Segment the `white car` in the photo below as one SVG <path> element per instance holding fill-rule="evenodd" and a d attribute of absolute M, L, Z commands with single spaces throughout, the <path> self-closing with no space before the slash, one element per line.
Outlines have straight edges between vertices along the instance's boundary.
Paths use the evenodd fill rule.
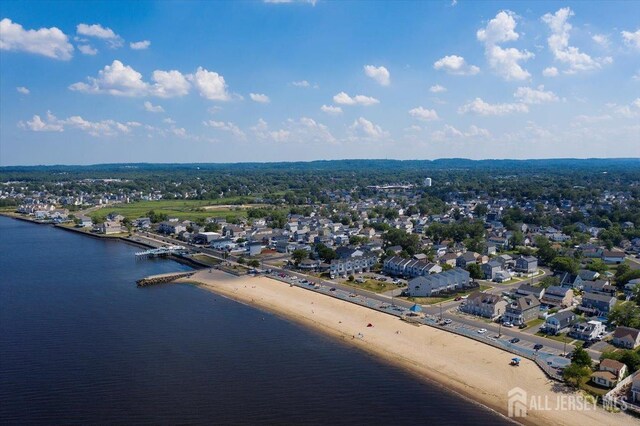
<path fill-rule="evenodd" d="M 509 328 L 514 327 L 512 326 L 514 325 L 509 322 L 505 322 L 504 321 L 503 326 Z"/>
<path fill-rule="evenodd" d="M 477 331 L 478 334 L 483 334 L 487 332 L 487 330 L 483 328 L 479 329 Z"/>

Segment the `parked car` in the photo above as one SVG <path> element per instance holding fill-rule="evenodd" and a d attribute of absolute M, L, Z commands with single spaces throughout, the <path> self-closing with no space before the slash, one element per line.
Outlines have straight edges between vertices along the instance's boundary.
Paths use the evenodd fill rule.
<path fill-rule="evenodd" d="M 543 348 L 543 345 L 541 344 L 537 344 L 535 345 L 534 345 L 533 349 L 537 351 Z"/>
<path fill-rule="evenodd" d="M 445 319 L 444 322 L 445 325 L 447 325 L 452 323 L 452 320 L 448 319 Z"/>
<path fill-rule="evenodd" d="M 329 291 L 333 291 L 332 292 L 337 290 L 335 289 L 337 288 L 333 287 L 329 289 Z"/>
<path fill-rule="evenodd" d="M 509 341 L 509 342 L 513 344 L 517 343 L 521 340 L 519 338 L 515 337 L 513 338 Z"/>
<path fill-rule="evenodd" d="M 461 301 L 462 299 L 463 298 L 459 296 L 455 298 L 454 301 Z"/>
<path fill-rule="evenodd" d="M 505 327 L 509 328 L 513 327 L 513 323 L 512 325 L 511 323 L 507 321 L 508 322 L 504 322 L 503 325 Z"/>
<path fill-rule="evenodd" d="M 482 328 L 480 329 L 478 329 L 477 333 L 482 334 L 486 333 L 487 331 L 486 329 Z"/>
<path fill-rule="evenodd" d="M 523 329 L 527 328 L 527 325 L 524 323 L 520 324 L 518 327 L 519 329 Z"/>

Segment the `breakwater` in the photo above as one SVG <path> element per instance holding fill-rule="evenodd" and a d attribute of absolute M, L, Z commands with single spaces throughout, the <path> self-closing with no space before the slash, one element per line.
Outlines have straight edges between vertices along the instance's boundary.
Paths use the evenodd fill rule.
<path fill-rule="evenodd" d="M 138 287 L 142 287 L 156 284 L 167 283 L 172 282 L 178 279 L 191 277 L 196 271 L 191 271 L 189 272 L 185 272 L 169 273 L 149 276 L 136 281 Z"/>

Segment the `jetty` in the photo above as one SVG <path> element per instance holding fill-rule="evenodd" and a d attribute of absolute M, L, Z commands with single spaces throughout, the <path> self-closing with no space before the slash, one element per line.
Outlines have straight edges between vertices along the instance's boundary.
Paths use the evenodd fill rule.
<path fill-rule="evenodd" d="M 140 279 L 136 281 L 138 287 L 143 287 L 152 285 L 157 284 L 165 283 L 169 283 L 181 278 L 191 277 L 196 271 L 190 271 L 186 272 L 178 272 L 153 275 Z"/>

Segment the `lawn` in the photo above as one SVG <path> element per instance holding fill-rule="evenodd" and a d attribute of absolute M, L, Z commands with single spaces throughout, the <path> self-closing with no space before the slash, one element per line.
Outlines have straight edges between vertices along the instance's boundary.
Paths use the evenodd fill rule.
<path fill-rule="evenodd" d="M 390 282 L 383 282 L 369 279 L 362 283 L 358 283 L 354 281 L 344 281 L 344 283 L 350 286 L 363 289 L 377 293 L 383 293 L 388 291 L 393 290 L 398 288 L 398 286 Z"/>
<path fill-rule="evenodd" d="M 558 335 L 554 335 L 546 334 L 541 332 L 537 332 L 536 335 L 542 337 L 561 342 L 565 342 L 565 340 L 567 344 L 570 344 L 574 339 L 566 336 L 566 333 L 562 333 Z"/>
<path fill-rule="evenodd" d="M 537 318 L 527 323 L 527 325 L 526 329 L 540 325 L 544 323 L 545 321 L 546 320 L 539 318 Z"/>
<path fill-rule="evenodd" d="M 220 260 L 205 254 L 196 254 L 191 257 L 194 259 L 210 266 L 215 266 L 220 264 L 221 262 Z"/>
<path fill-rule="evenodd" d="M 231 204 L 234 198 L 229 199 L 211 200 L 170 200 L 148 201 L 140 201 L 127 204 L 118 204 L 111 206 L 107 206 L 93 213 L 90 217 L 103 221 L 107 215 L 113 212 L 124 216 L 130 219 L 134 219 L 148 216 L 148 212 L 152 210 L 156 213 L 163 213 L 170 217 L 176 217 L 183 220 L 189 220 L 204 219 L 210 217 L 242 217 L 246 216 L 246 209 L 239 207 L 233 207 L 205 210 L 205 207 L 217 204 Z"/>
<path fill-rule="evenodd" d="M 430 305 L 437 304 L 443 302 L 449 301 L 455 299 L 456 297 L 460 297 L 468 295 L 476 291 L 484 291 L 493 287 L 486 285 L 481 285 L 477 288 L 476 288 L 454 294 L 441 297 L 410 297 L 406 300 L 413 301 L 419 304 Z"/>

